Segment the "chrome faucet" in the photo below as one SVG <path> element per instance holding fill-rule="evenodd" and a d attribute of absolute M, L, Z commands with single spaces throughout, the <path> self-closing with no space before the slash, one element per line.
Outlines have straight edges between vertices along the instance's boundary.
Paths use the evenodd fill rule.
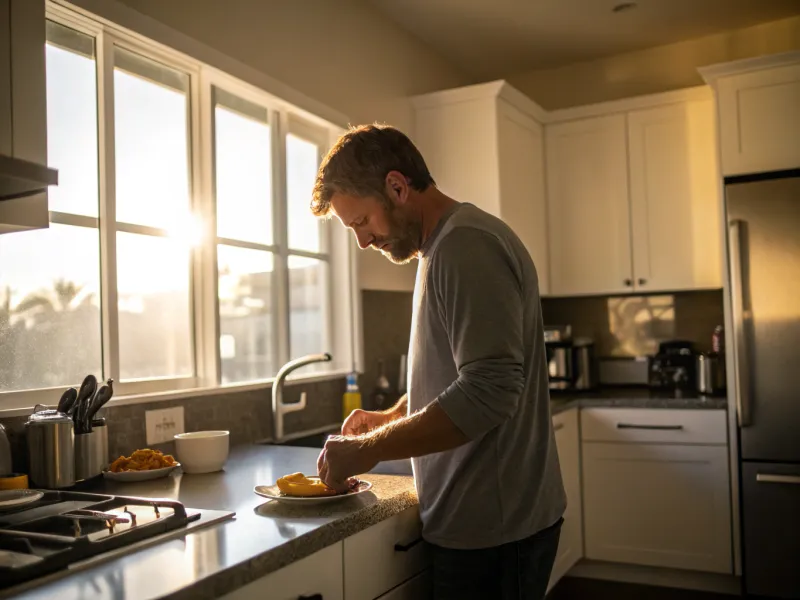
<path fill-rule="evenodd" d="M 283 402 L 283 387 L 286 377 L 293 371 L 301 367 L 317 362 L 327 362 L 332 360 L 331 354 L 327 353 L 304 356 L 290 361 L 283 366 L 278 372 L 273 383 L 272 390 L 273 430 L 273 442 L 278 442 L 282 441 L 284 436 L 283 425 L 283 415 L 293 412 L 305 410 L 307 397 L 305 392 L 301 392 L 300 401 L 288 404 Z"/>

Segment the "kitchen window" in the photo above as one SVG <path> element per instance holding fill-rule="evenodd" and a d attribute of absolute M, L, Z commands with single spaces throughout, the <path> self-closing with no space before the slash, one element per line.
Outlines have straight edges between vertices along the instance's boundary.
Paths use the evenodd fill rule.
<path fill-rule="evenodd" d="M 356 365 L 354 259 L 352 242 L 343 230 L 313 217 L 308 208 L 317 167 L 338 128 L 259 89 L 130 32 L 48 2 L 47 44 L 48 150 L 50 164 L 59 169 L 61 185 L 50 189 L 50 229 L 0 235 L 0 409 L 55 403 L 64 387 L 77 386 L 87 373 L 115 379 L 119 396 L 247 384 L 265 386 L 284 362 L 307 353 L 332 352 L 335 361 L 307 367 L 307 373 L 340 373 Z"/>
<path fill-rule="evenodd" d="M 48 21 L 46 51 L 47 77 L 48 163 L 60 170 L 60 185 L 49 190 L 51 225 L 46 229 L 0 235 L 0 392 L 8 392 L 68 385 L 80 381 L 87 372 L 99 373 L 102 367 L 101 346 L 98 162 L 96 57 L 94 38 Z"/>

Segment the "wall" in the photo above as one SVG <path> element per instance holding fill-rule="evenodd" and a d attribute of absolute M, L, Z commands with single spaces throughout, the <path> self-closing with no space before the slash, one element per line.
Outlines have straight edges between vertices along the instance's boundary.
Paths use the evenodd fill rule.
<path fill-rule="evenodd" d="M 145 425 L 145 410 L 184 406 L 184 423 L 186 431 L 214 430 L 230 430 L 230 445 L 241 445 L 272 438 L 271 390 L 267 389 L 235 392 L 221 390 L 215 394 L 194 398 L 105 407 L 99 413 L 105 417 L 109 431 L 109 461 L 134 450 L 147 447 Z M 345 388 L 344 377 L 328 381 L 289 385 L 284 388 L 285 402 L 298 402 L 301 392 L 307 392 L 307 410 L 287 414 L 284 421 L 286 435 L 322 428 L 341 422 L 342 398 Z M 0 418 L 0 423 L 5 427 L 11 443 L 14 472 L 27 472 L 27 451 L 24 434 L 25 417 Z M 174 442 L 152 446 L 166 453 L 174 453 Z"/>
<path fill-rule="evenodd" d="M 704 83 L 696 69 L 701 66 L 751 57 L 800 49 L 800 15 L 777 21 L 686 41 L 550 69 L 520 73 L 507 78 L 510 83 L 548 110 L 563 108 L 700 85 Z"/>
<path fill-rule="evenodd" d="M 386 375 L 394 392 L 398 388 L 400 356 L 408 353 L 411 323 L 413 294 L 409 292 L 383 291 L 365 290 L 362 294 L 363 328 L 364 334 L 364 371 L 360 379 L 360 386 L 365 408 L 381 408 L 370 404 L 370 395 L 374 389 L 378 374 L 378 361 L 383 360 Z"/>
<path fill-rule="evenodd" d="M 595 341 L 597 357 L 620 356 L 638 356 L 655 353 L 660 341 L 671 339 L 680 339 L 694 342 L 699 351 L 710 351 L 713 330 L 718 325 L 724 324 L 722 290 L 717 290 L 638 296 L 634 295 L 613 297 L 604 296 L 565 298 L 543 298 L 542 308 L 545 325 L 572 325 L 573 337 L 589 337 Z"/>
<path fill-rule="evenodd" d="M 300 2 L 261 2 L 257 0 L 122 0 L 125 4 L 282 82 L 346 115 L 353 125 L 377 121 L 389 123 L 410 133 L 413 125 L 413 112 L 408 97 L 417 94 L 467 84 L 467 78 L 435 53 L 362 0 L 304 0 Z M 364 252 L 359 257 L 359 277 L 363 289 L 413 290 L 415 265 L 395 266 L 377 254 Z"/>

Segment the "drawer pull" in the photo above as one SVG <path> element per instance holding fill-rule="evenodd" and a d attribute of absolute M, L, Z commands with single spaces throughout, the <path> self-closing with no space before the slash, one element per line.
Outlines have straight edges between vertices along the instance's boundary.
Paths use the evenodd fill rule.
<path fill-rule="evenodd" d="M 756 481 L 763 483 L 773 483 L 796 484 L 800 484 L 800 476 L 773 474 L 764 474 L 758 473 L 756 476 Z"/>
<path fill-rule="evenodd" d="M 416 539 L 408 544 L 404 545 L 398 543 L 394 545 L 394 550 L 398 552 L 408 552 L 409 550 L 423 541 L 421 537 Z"/>
<path fill-rule="evenodd" d="M 639 424 L 617 423 L 617 429 L 633 429 L 656 430 L 671 430 L 675 431 L 684 429 L 683 425 L 671 425 Z"/>
<path fill-rule="evenodd" d="M 562 429 L 563 429 L 564 425 L 563 423 L 559 423 L 554 425 L 554 432 L 556 432 Z"/>
<path fill-rule="evenodd" d="M 297 600 L 323 600 L 323 598 L 322 594 L 317 593 L 317 594 L 306 595 L 302 595 L 298 596 Z"/>

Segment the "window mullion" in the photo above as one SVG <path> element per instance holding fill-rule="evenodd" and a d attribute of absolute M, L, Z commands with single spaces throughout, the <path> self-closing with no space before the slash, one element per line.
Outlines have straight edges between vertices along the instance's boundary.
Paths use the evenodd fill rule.
<path fill-rule="evenodd" d="M 272 312 L 275 335 L 275 355 L 279 366 L 290 359 L 290 308 L 288 254 L 287 247 L 288 241 L 287 191 L 286 174 L 286 145 L 285 140 L 288 129 L 288 121 L 284 113 L 273 111 L 270 113 L 273 134 L 272 161 L 273 179 L 272 197 L 273 215 L 273 238 L 278 250 L 275 256 L 274 265 L 275 283 L 272 287 L 273 303 L 274 308 Z"/>
<path fill-rule="evenodd" d="M 199 277 L 195 285 L 195 295 L 198 317 L 196 321 L 198 347 L 196 353 L 198 360 L 198 374 L 204 382 L 214 385 L 221 384 L 220 329 L 218 286 L 215 171 L 215 134 L 213 88 L 204 70 L 199 81 L 199 143 L 195 147 L 199 148 L 199 194 L 195 194 L 198 201 L 196 207 L 204 227 L 201 245 L 197 252 L 199 268 L 195 270 Z"/>
<path fill-rule="evenodd" d="M 106 33 L 100 33 L 97 38 L 98 148 L 98 161 L 100 188 L 99 193 L 100 201 L 99 214 L 102 326 L 102 350 L 104 375 L 118 382 L 120 378 L 116 243 L 116 196 L 115 173 L 114 91 L 113 41 Z"/>

